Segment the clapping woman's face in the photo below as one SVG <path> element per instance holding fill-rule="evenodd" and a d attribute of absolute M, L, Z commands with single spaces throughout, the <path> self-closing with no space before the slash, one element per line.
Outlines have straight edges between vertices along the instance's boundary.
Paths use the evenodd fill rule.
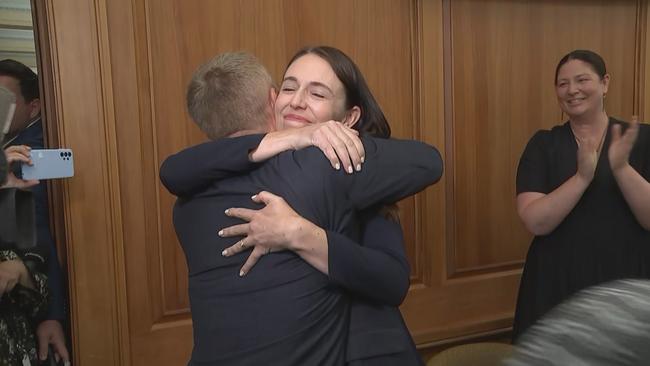
<path fill-rule="evenodd" d="M 556 90 L 558 101 L 562 110 L 570 117 L 577 117 L 603 110 L 603 99 L 608 90 L 609 78 L 608 73 L 601 78 L 595 71 L 591 65 L 581 60 L 573 59 L 564 64 L 558 71 L 556 83 Z"/>
<path fill-rule="evenodd" d="M 287 69 L 275 103 L 276 126 L 278 130 L 301 127 L 311 123 L 325 122 L 331 120 L 343 121 L 346 114 L 345 107 L 346 99 L 344 87 L 326 60 L 314 54 L 307 54 L 296 59 Z"/>

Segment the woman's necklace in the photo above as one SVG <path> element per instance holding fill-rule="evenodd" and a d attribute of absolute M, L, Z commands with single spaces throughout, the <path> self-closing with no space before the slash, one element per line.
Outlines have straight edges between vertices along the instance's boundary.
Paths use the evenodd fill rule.
<path fill-rule="evenodd" d="M 597 159 L 599 158 L 604 142 L 607 132 L 609 124 L 609 122 L 605 127 L 596 150 L 597 154 Z M 571 125 L 570 126 L 571 130 L 578 147 L 580 146 L 580 140 L 579 140 L 575 131 Z"/>

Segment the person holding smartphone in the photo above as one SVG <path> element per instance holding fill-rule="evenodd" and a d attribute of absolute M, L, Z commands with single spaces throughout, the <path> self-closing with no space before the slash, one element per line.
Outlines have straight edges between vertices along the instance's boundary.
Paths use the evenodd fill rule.
<path fill-rule="evenodd" d="M 0 236 L 0 365 L 31 364 L 37 360 L 36 339 L 33 329 L 45 315 L 48 295 L 46 270 L 47 248 L 37 246 L 29 249 L 18 249 L 14 242 L 15 236 L 1 230 Z M 12 215 L 16 214 L 14 207 L 4 205 L 3 200 L 13 194 L 10 190 L 25 189 L 36 185 L 39 181 L 25 181 L 14 176 L 12 172 L 8 173 L 0 183 L 0 217 L 6 220 Z M 17 163 L 31 164 L 28 146 L 13 146 L 4 150 L 2 154 L 8 164 Z M 7 191 L 11 195 L 4 195 Z"/>
<path fill-rule="evenodd" d="M 51 343 L 57 360 L 69 361 L 69 354 L 66 343 L 63 325 L 66 321 L 65 298 L 65 289 L 63 285 L 63 277 L 49 223 L 48 197 L 45 184 L 42 183 L 31 187 L 34 196 L 37 238 L 38 245 L 49 249 L 47 268 L 48 285 L 51 298 L 46 317 L 36 328 L 36 332 L 38 340 L 38 353 L 39 359 L 44 360 L 48 358 L 48 348 Z M 39 95 L 38 77 L 30 68 L 15 60 L 5 59 L 0 62 L 0 85 L 12 91 L 16 96 L 16 109 L 11 125 L 2 145 L 4 149 L 21 145 L 25 145 L 33 149 L 43 148 L 44 144 Z"/>

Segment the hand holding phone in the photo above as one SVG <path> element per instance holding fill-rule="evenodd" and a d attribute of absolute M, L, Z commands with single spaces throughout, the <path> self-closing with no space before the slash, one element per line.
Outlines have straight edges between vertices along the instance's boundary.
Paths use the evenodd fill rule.
<path fill-rule="evenodd" d="M 38 179 L 36 180 L 73 177 L 74 173 L 73 155 L 71 149 L 31 149 L 31 155 L 32 165 L 22 164 L 22 179 L 27 180 Z"/>

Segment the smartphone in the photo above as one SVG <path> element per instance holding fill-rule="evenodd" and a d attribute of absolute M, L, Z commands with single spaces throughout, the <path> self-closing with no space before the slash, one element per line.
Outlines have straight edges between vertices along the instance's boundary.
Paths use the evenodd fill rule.
<path fill-rule="evenodd" d="M 36 179 L 40 180 L 47 179 L 72 177 L 74 174 L 73 154 L 71 149 L 31 149 L 31 155 L 32 165 L 22 164 L 22 179 L 27 180 Z"/>

